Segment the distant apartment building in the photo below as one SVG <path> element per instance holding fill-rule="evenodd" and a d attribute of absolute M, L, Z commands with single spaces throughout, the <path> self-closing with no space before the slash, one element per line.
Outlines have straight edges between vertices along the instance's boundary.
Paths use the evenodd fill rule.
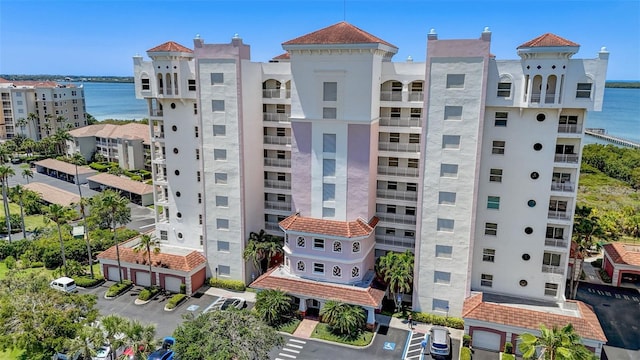
<path fill-rule="evenodd" d="M 136 97 L 147 100 L 150 120 L 152 171 L 157 212 L 156 234 L 169 248 L 197 250 L 207 258 L 207 275 L 252 282 L 257 289 L 278 288 L 291 294 L 302 312 L 317 312 L 329 298 L 363 306 L 371 324 L 386 292 L 374 282 L 374 260 L 388 251 L 412 251 L 416 256 L 413 294 L 405 298 L 417 311 L 465 318 L 467 333 L 474 333 L 474 347 L 498 349 L 523 331 L 538 327 L 518 322 L 519 315 L 492 322 L 485 313 L 504 308 L 518 312 L 533 308 L 583 323 L 594 331 L 580 333 L 598 355 L 605 338 L 593 312 L 582 304 L 564 300 L 572 228 L 586 112 L 601 109 L 609 53 L 603 48 L 594 59 L 573 59 L 580 45 L 549 33 L 517 46 L 517 60 L 500 60 L 490 53 L 491 32 L 486 28 L 478 39 L 440 40 L 433 29 L 428 35 L 426 62 L 392 62 L 397 47 L 344 21 L 283 43 L 285 53 L 266 63 L 250 62 L 250 47 L 235 35 L 228 44 L 208 44 L 196 37 L 193 50 L 171 41 L 146 51 L 151 60 L 134 57 Z M 262 230 L 284 237 L 284 263 L 262 275 L 241 257 L 250 232 Z"/>
<path fill-rule="evenodd" d="M 67 155 L 70 156 L 77 152 L 81 153 L 85 160 L 89 161 L 97 154 L 102 155 L 106 161 L 118 163 L 120 168 L 127 170 L 151 170 L 150 145 L 150 136 L 148 126 L 143 124 L 132 123 L 121 125 L 99 123 L 82 127 L 69 131 L 69 133 L 73 139 L 67 141 Z"/>
<path fill-rule="evenodd" d="M 75 128 L 86 125 L 86 112 L 84 94 L 84 89 L 71 84 L 62 84 L 51 81 L 11 81 L 0 78 L 0 100 L 2 104 L 2 112 L 0 116 L 0 139 L 10 139 L 16 136 L 21 135 L 31 139 L 38 140 L 55 133 L 57 129 L 62 128 L 66 129 Z"/>

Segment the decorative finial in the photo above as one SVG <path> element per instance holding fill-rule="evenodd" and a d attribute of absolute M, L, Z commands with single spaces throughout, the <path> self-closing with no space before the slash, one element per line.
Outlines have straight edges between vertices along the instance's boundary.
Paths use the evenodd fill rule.
<path fill-rule="evenodd" d="M 429 34 L 436 34 L 436 32 L 435 28 L 431 28 L 429 32 Z"/>
<path fill-rule="evenodd" d="M 239 39 L 240 38 L 238 33 L 235 33 L 233 37 L 233 39 Z"/>
<path fill-rule="evenodd" d="M 484 26 L 483 32 L 486 32 L 484 33 L 489 32 L 490 32 L 490 30 L 488 26 L 486 26 L 485 28 Z"/>
<path fill-rule="evenodd" d="M 604 46 L 602 48 L 601 46 L 600 52 L 608 52 L 607 48 Z"/>
<path fill-rule="evenodd" d="M 200 39 L 200 34 L 196 34 L 195 39 Z"/>
<path fill-rule="evenodd" d="M 409 55 L 406 60 L 408 62 L 413 62 L 413 60 L 412 56 Z"/>

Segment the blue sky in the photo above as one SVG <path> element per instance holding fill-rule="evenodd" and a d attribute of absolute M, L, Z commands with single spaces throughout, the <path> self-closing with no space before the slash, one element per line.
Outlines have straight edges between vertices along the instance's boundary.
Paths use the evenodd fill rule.
<path fill-rule="evenodd" d="M 549 31 L 582 45 L 576 57 L 592 59 L 603 45 L 611 52 L 607 80 L 640 80 L 640 0 L 574 1 L 499 1 L 361 0 L 329 0 L 315 1 L 293 0 L 274 1 L 218 0 L 183 1 L 169 0 L 88 1 L 72 0 L 0 0 L 0 74 L 43 74 L 132 76 L 132 57 L 168 40 L 176 41 L 188 47 L 193 47 L 193 39 L 197 33 L 208 43 L 227 43 L 236 32 L 251 46 L 251 56 L 253 61 L 266 61 L 282 52 L 282 42 L 344 20 L 399 47 L 395 61 L 403 61 L 410 55 L 417 61 L 424 61 L 426 52 L 426 35 L 430 28 L 435 28 L 440 39 L 463 38 L 477 38 L 486 25 L 492 30 L 492 52 L 500 59 L 517 59 L 516 46 Z"/>

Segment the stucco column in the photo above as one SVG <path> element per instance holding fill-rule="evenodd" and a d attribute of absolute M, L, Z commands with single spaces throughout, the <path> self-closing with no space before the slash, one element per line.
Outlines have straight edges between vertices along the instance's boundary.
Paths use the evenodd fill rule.
<path fill-rule="evenodd" d="M 546 102 L 546 92 L 548 84 L 548 77 L 546 77 L 542 76 L 540 94 L 540 104 L 545 104 Z"/>
<path fill-rule="evenodd" d="M 282 99 L 286 99 L 286 80 L 280 80 L 280 89 L 279 98 Z"/>
<path fill-rule="evenodd" d="M 529 74 L 529 77 L 527 79 L 527 91 L 525 101 L 526 103 L 530 103 L 531 101 L 532 92 L 533 88 L 533 79 Z"/>
<path fill-rule="evenodd" d="M 298 311 L 300 312 L 303 317 L 304 315 L 305 317 L 307 308 L 306 303 L 307 299 L 305 298 L 299 297 L 300 300 L 299 305 Z"/>
<path fill-rule="evenodd" d="M 560 86 L 563 81 L 564 77 L 564 75 L 560 75 L 559 77 L 556 77 L 556 86 L 554 100 L 554 104 L 559 104 L 560 94 L 561 88 Z"/>
<path fill-rule="evenodd" d="M 407 102 L 409 99 L 409 87 L 407 82 L 403 82 L 402 89 L 402 100 L 403 102 Z"/>
<path fill-rule="evenodd" d="M 375 327 L 375 309 L 372 307 L 365 307 L 364 309 L 366 310 L 367 314 L 367 322 L 366 327 L 371 330 L 373 330 Z"/>

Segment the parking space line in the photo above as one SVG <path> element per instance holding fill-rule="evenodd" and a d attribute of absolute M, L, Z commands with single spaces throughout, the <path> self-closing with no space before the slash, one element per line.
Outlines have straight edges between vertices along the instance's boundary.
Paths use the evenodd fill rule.
<path fill-rule="evenodd" d="M 617 299 L 621 299 L 622 298 L 620 294 L 615 294 L 615 296 Z"/>
<path fill-rule="evenodd" d="M 633 300 L 637 302 L 640 302 L 640 301 L 637 297 L 633 297 Z"/>
<path fill-rule="evenodd" d="M 284 353 L 280 353 L 277 355 L 286 357 L 294 359 L 298 358 L 296 356 Z"/>
<path fill-rule="evenodd" d="M 605 291 L 605 293 L 607 296 L 611 296 L 611 293 L 609 291 Z"/>
<path fill-rule="evenodd" d="M 306 341 L 299 340 L 295 339 L 289 339 L 290 342 L 294 342 L 302 344 L 306 344 Z"/>
<path fill-rule="evenodd" d="M 623 294 L 624 299 L 626 300 L 630 300 L 630 298 L 626 295 Z"/>
<path fill-rule="evenodd" d="M 298 354 L 300 353 L 300 351 L 292 349 L 290 349 L 286 347 L 285 347 L 281 350 L 286 351 L 287 351 Z"/>

